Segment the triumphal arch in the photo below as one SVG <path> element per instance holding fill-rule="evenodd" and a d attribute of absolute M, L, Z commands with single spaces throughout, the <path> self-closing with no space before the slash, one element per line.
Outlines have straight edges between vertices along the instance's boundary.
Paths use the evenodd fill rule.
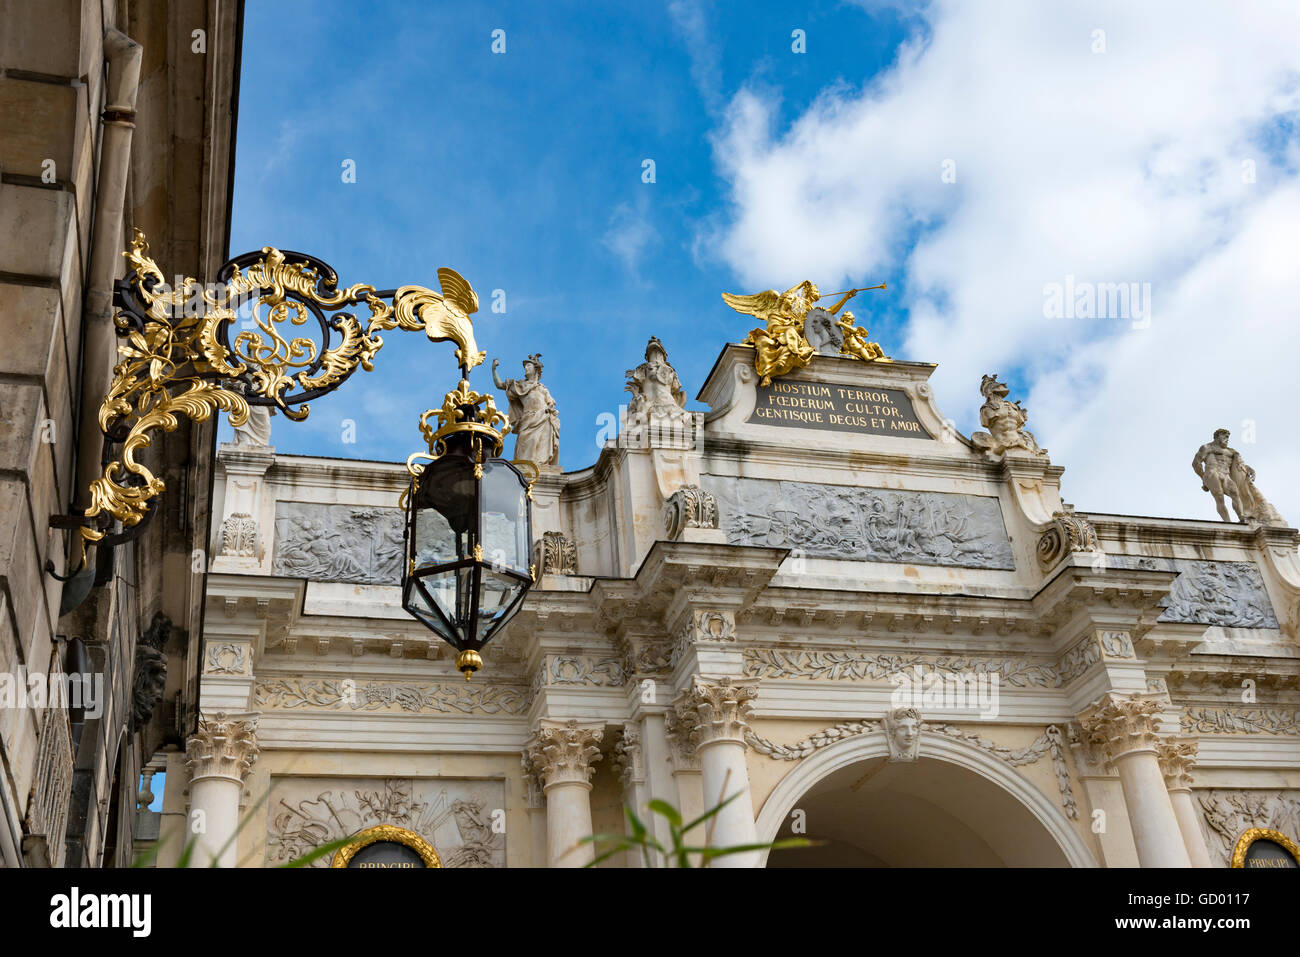
<path fill-rule="evenodd" d="M 816 287 L 727 300 L 762 322 L 743 343 L 725 344 L 705 382 L 682 384 L 657 338 L 627 374 L 631 401 L 594 464 L 569 473 L 542 462 L 532 488 L 535 584 L 520 612 L 484 652 L 485 668 L 468 682 L 453 669 L 453 653 L 400 608 L 402 464 L 278 455 L 266 431 L 251 423 L 218 450 L 201 679 L 202 723 L 184 751 L 169 755 L 164 832 L 201 812 L 223 863 L 269 867 L 353 834 L 407 843 L 409 866 L 582 865 L 594 854 L 584 835 L 624 830 L 623 810 L 661 797 L 689 818 L 739 792 L 693 839 L 722 847 L 806 835 L 815 846 L 719 857 L 712 866 L 1229 866 L 1259 834 L 1275 848 L 1300 838 L 1300 574 L 1296 533 L 1269 506 L 1226 521 L 1096 514 L 1061 500 L 1062 468 L 1025 428 L 1027 413 L 994 375 L 970 390 L 984 429 L 963 436 L 933 401 L 933 365 L 887 358 L 845 312 L 814 307 Z M 1225 440 L 1198 458 L 1199 471 L 1237 469 Z M 535 429 L 560 427 L 549 391 Z M 369 860 L 362 846 L 315 863 Z M 641 865 L 639 854 L 619 854 L 600 866 Z M 1262 501 L 1243 463 L 1237 479 Z"/>

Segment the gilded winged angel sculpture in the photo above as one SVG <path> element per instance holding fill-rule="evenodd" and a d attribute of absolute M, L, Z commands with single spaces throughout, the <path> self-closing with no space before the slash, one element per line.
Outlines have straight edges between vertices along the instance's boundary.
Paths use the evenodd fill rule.
<path fill-rule="evenodd" d="M 771 289 L 752 295 L 721 294 L 727 305 L 738 312 L 764 320 L 767 328 L 752 330 L 743 342 L 756 349 L 755 368 L 761 377 L 760 384 L 767 387 L 773 377 L 785 374 L 796 368 L 806 367 L 816 351 L 804 335 L 804 322 L 809 313 L 823 297 L 815 283 L 806 280 L 781 293 Z M 844 323 L 838 323 L 846 332 L 845 342 L 841 349 L 841 354 L 866 361 L 885 359 L 880 346 L 865 342 L 865 333 L 851 324 L 851 314 L 846 314 Z M 826 312 L 833 316 L 862 289 L 851 289 L 839 294 L 843 297 Z M 886 285 L 881 284 L 871 289 L 884 289 Z"/>
<path fill-rule="evenodd" d="M 485 360 L 486 353 L 478 350 L 469 316 L 479 309 L 478 297 L 468 281 L 453 269 L 441 267 L 437 271 L 442 292 L 441 296 L 422 286 L 405 286 L 398 289 L 394 299 L 393 316 L 384 324 L 411 330 L 424 329 L 430 341 L 454 341 L 458 347 L 456 355 L 464 374 Z"/>

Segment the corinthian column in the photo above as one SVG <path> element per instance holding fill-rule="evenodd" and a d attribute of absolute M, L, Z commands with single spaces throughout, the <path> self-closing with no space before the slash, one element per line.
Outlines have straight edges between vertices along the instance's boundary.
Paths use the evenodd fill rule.
<path fill-rule="evenodd" d="M 541 722 L 525 752 L 525 760 L 542 781 L 546 804 L 548 858 L 550 867 L 582 867 L 594 860 L 594 846 L 580 841 L 593 833 L 590 800 L 592 765 L 601 756 L 597 746 L 603 735 L 603 724 L 581 724 L 574 719 L 563 723 Z"/>
<path fill-rule="evenodd" d="M 1198 740 L 1192 737 L 1171 736 L 1158 741 L 1158 760 L 1181 832 L 1191 865 L 1198 868 L 1207 868 L 1212 866 L 1191 791 L 1192 778 L 1191 771 L 1195 764 L 1198 748 Z"/>
<path fill-rule="evenodd" d="M 702 844 L 706 834 L 709 847 L 723 847 L 757 843 L 756 830 L 747 769 L 745 735 L 757 690 L 757 679 L 708 679 L 695 675 L 690 688 L 682 693 L 674 704 L 675 724 L 694 743 L 700 760 L 705 811 L 734 795 L 739 795 L 701 827 L 703 834 L 693 832 L 688 837 L 691 843 Z M 758 851 L 716 857 L 711 867 L 755 867 L 760 859 Z"/>
<path fill-rule="evenodd" d="M 1140 865 L 1144 867 L 1190 867 L 1190 860 L 1157 757 L 1157 713 L 1162 706 L 1156 695 L 1121 696 L 1110 692 L 1079 716 L 1080 724 L 1093 740 L 1102 745 L 1119 775 Z"/>
<path fill-rule="evenodd" d="M 239 808 L 245 776 L 257 758 L 256 718 L 249 716 L 233 718 L 221 711 L 212 716 L 200 716 L 197 732 L 187 740 L 186 763 L 190 773 L 190 811 L 188 832 L 195 842 L 193 859 L 204 866 L 233 867 L 237 864 L 237 841 Z"/>

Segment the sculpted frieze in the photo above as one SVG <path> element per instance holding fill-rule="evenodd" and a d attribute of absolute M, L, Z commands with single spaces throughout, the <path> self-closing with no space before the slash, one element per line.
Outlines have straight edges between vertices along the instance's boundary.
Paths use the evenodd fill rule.
<path fill-rule="evenodd" d="M 561 685 L 579 685 L 613 687 L 621 687 L 626 681 L 623 658 L 616 656 L 546 655 L 540 684 Z"/>
<path fill-rule="evenodd" d="M 1175 565 L 1180 573 L 1173 583 L 1170 592 L 1159 604 L 1165 609 L 1157 621 L 1189 623 L 1245 628 L 1277 628 L 1278 624 L 1260 572 L 1252 562 L 1242 562 L 1178 560 Z"/>
<path fill-rule="evenodd" d="M 361 507 L 346 505 L 325 505 L 296 502 L 278 502 L 276 508 L 276 537 L 272 572 L 277 575 L 311 580 L 365 584 L 396 584 L 400 583 L 403 543 L 403 520 L 401 511 L 395 508 Z"/>
<path fill-rule="evenodd" d="M 1097 641 L 1090 635 L 1079 641 L 1064 653 L 1058 661 L 1056 668 L 1056 687 L 1067 685 L 1084 673 L 1101 659 L 1101 648 Z"/>
<path fill-rule="evenodd" d="M 1015 687 L 1059 687 L 1063 682 L 1055 666 L 1049 662 L 1034 662 L 1024 658 L 994 658 L 905 654 L 872 654 L 868 653 L 745 648 L 743 654 L 745 676 L 773 678 L 806 678 L 812 680 L 882 680 L 916 666 L 926 667 L 942 674 L 998 674 L 1000 682 Z"/>
<path fill-rule="evenodd" d="M 521 714 L 527 709 L 528 695 L 524 688 L 487 685 L 373 682 L 348 679 L 306 679 L 291 678 L 260 680 L 255 684 L 255 699 L 259 707 L 273 709 L 309 709 L 427 713 L 444 713 Z"/>
<path fill-rule="evenodd" d="M 770 480 L 709 476 L 702 480 L 718 500 L 722 526 L 730 544 L 800 548 L 807 556 L 884 562 L 1000 569 L 1014 569 L 1010 545 L 996 498 L 939 492 L 905 491 Z"/>
<path fill-rule="evenodd" d="M 269 796 L 267 864 L 277 864 L 298 858 L 322 844 L 338 840 L 372 826 L 384 824 L 401 826 L 422 836 L 436 850 L 444 867 L 503 867 L 505 863 L 505 835 L 492 827 L 494 813 L 504 809 L 504 786 L 501 782 L 446 779 L 390 778 L 308 778 L 276 777 Z M 312 867 L 329 867 L 329 855 L 312 862 Z"/>
<path fill-rule="evenodd" d="M 1251 709 L 1237 708 L 1188 707 L 1183 710 L 1180 723 L 1182 732 L 1195 732 L 1205 734 L 1261 734 L 1300 735 L 1300 711 L 1281 709 L 1255 708 Z"/>

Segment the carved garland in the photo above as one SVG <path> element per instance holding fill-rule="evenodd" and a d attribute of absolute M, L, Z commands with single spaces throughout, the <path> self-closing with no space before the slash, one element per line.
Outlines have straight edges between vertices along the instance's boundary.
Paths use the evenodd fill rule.
<path fill-rule="evenodd" d="M 1014 767 L 1036 763 L 1045 754 L 1050 754 L 1064 811 L 1072 819 L 1078 819 L 1078 808 L 1073 794 L 1068 768 L 1064 759 L 1063 737 L 1056 725 L 1051 725 L 1028 746 L 1018 749 L 1009 748 L 954 726 L 945 724 L 933 725 L 922 722 L 921 732 L 935 732 L 956 738 L 994 755 Z M 880 730 L 880 722 L 863 720 L 837 724 L 789 746 L 781 745 L 759 736 L 751 730 L 746 731 L 746 743 L 758 752 L 778 760 L 793 761 L 801 760 L 818 750 L 850 737 Z"/>
<path fill-rule="evenodd" d="M 1300 735 L 1300 712 L 1277 709 L 1224 709 L 1205 707 L 1189 707 L 1184 709 L 1180 722 L 1182 731 L 1206 734 L 1265 734 Z"/>

